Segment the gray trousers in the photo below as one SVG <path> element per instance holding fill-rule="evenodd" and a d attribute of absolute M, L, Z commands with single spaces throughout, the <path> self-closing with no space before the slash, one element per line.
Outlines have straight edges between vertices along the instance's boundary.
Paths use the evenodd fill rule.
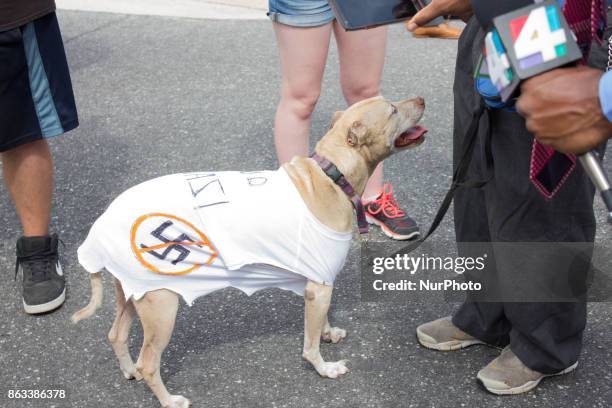
<path fill-rule="evenodd" d="M 596 228 L 593 210 L 594 188 L 579 165 L 553 199 L 546 200 L 530 182 L 529 175 L 533 135 L 527 131 L 524 120 L 518 114 L 495 109 L 481 119 L 477 144 L 473 156 L 468 179 L 481 179 L 492 174 L 492 178 L 485 187 L 478 189 L 460 188 L 455 195 L 454 216 L 457 242 L 593 242 Z M 499 302 L 481 302 L 468 299 L 453 316 L 454 324 L 466 332 L 488 343 L 503 346 L 508 344 L 523 363 L 532 369 L 544 373 L 553 373 L 563 370 L 578 360 L 582 345 L 582 336 L 586 322 L 586 302 L 555 303 Z M 480 98 L 475 89 L 473 76 L 475 67 L 483 48 L 484 34 L 477 22 L 472 18 L 459 41 L 454 88 L 454 163 L 458 162 L 464 137 Z M 496 254 L 496 265 L 491 273 L 508 278 L 515 272 L 512 261 Z M 542 262 L 533 265 L 532 270 L 521 270 L 527 276 L 536 276 L 546 264 L 546 257 L 553 254 L 542 254 Z M 604 69 L 605 61 L 602 48 L 593 52 L 593 61 L 598 68 Z M 484 147 L 486 139 L 490 145 L 489 150 Z"/>

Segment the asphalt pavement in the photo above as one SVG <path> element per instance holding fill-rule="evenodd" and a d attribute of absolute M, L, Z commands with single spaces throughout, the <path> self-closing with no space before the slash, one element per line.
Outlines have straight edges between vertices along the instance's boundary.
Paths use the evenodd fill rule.
<path fill-rule="evenodd" d="M 271 131 L 280 81 L 274 35 L 269 21 L 222 21 L 65 11 L 59 14 L 82 126 L 51 142 L 57 171 L 53 228 L 66 244 L 62 251 L 69 293 L 64 307 L 48 316 L 30 317 L 22 311 L 19 280 L 13 282 L 14 244 L 21 230 L 5 188 L 0 191 L 0 262 L 4 284 L 0 286 L 0 407 L 155 407 L 159 404 L 144 383 L 124 380 L 106 338 L 114 313 L 114 293 L 106 274 L 103 306 L 94 317 L 73 326 L 69 315 L 87 303 L 90 295 L 88 275 L 77 265 L 76 251 L 94 220 L 120 192 L 142 181 L 169 173 L 208 170 L 252 170 L 277 168 Z M 332 322 L 350 332 L 347 340 L 337 345 L 324 345 L 321 352 L 328 360 L 349 359 L 350 373 L 339 380 L 322 379 L 301 358 L 303 314 L 302 298 L 279 290 L 267 290 L 249 297 L 232 288 L 200 299 L 191 307 L 181 306 L 171 344 L 163 356 L 162 375 L 172 393 L 185 395 L 198 407 L 526 407 L 608 407 L 612 405 L 612 315 L 610 303 L 591 303 L 579 370 L 560 378 L 547 380 L 534 391 L 522 396 L 496 397 L 485 392 L 475 381 L 477 371 L 495 357 L 499 351 L 481 346 L 451 353 L 432 352 L 417 345 L 414 333 L 416 325 L 451 313 L 456 305 L 426 299 L 399 304 L 360 302 L 359 245 L 355 240 L 346 267 L 336 283 L 331 315 Z M 383 93 L 390 100 L 422 95 L 428 103 L 423 123 L 430 129 L 428 141 L 419 149 L 390 159 L 386 164 L 386 177 L 394 184 L 399 202 L 426 228 L 429 224 L 449 184 L 451 169 L 452 87 L 456 42 L 413 38 L 398 25 L 389 30 L 388 56 L 382 84 Z M 337 53 L 333 49 L 326 72 L 322 95 L 313 120 L 313 142 L 325 132 L 333 112 L 344 108 L 338 81 Z M 63 400 L 8 400 L 8 389 L 65 389 L 68 397 Z M 142 339 L 142 328 L 134 324 L 130 339 L 132 356 L 137 355 Z M 440 242 L 454 238 L 450 215 L 436 234 Z M 603 224 L 597 239 L 609 241 L 611 235 Z M 603 222 L 603 210 L 597 203 L 598 216 Z M 374 239 L 385 240 L 378 232 Z"/>

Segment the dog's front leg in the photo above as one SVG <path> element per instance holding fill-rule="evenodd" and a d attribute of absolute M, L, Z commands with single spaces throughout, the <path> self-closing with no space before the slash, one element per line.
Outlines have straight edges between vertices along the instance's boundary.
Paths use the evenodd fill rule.
<path fill-rule="evenodd" d="M 319 374 L 324 377 L 332 378 L 336 378 L 348 372 L 345 360 L 337 362 L 325 362 L 320 353 L 320 342 L 323 329 L 327 319 L 327 313 L 329 308 L 333 287 L 309 281 L 306 286 L 304 295 L 305 303 L 305 320 L 303 358 L 311 363 Z"/>

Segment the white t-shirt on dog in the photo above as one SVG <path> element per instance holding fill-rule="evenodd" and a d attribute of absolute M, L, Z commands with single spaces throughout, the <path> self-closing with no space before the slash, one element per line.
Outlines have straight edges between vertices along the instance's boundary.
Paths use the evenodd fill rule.
<path fill-rule="evenodd" d="M 122 193 L 96 221 L 78 252 L 79 261 L 91 274 L 106 269 L 121 281 L 126 297 L 141 298 L 146 292 L 163 288 L 175 291 L 190 305 L 198 297 L 226 287 L 235 287 L 250 295 L 261 288 L 276 287 L 302 294 L 307 280 L 332 285 L 343 266 L 350 247 L 352 233 L 335 231 L 318 221 L 309 210 L 285 170 L 281 168 L 276 171 L 246 172 L 208 172 L 169 175 L 145 182 Z"/>

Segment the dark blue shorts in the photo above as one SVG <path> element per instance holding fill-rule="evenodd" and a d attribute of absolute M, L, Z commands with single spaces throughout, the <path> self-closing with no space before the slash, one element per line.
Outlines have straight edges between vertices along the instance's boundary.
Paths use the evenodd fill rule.
<path fill-rule="evenodd" d="M 60 135 L 78 126 L 78 119 L 70 77 L 60 31 L 55 13 L 51 13 L 16 29 L 0 32 L 0 152 L 6 151 L 27 143 Z"/>

